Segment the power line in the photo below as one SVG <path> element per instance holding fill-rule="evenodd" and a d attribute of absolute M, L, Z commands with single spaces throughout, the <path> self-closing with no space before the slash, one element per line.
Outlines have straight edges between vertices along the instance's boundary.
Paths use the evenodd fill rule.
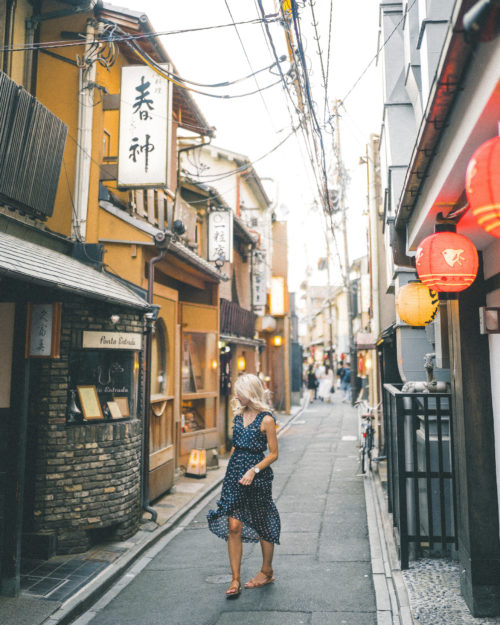
<path fill-rule="evenodd" d="M 138 57 L 148 66 L 161 76 L 179 87 L 191 92 L 201 95 L 218 99 L 232 99 L 250 96 L 275 86 L 281 82 L 279 80 L 259 89 L 241 94 L 213 94 L 189 87 L 170 77 L 161 66 L 148 55 L 138 48 L 134 42 L 126 42 L 127 44 Z"/>
<path fill-rule="evenodd" d="M 297 4 L 296 0 L 291 0 L 292 15 L 292 19 L 297 40 L 299 59 L 302 65 L 305 91 L 308 104 L 312 119 L 314 123 L 314 129 L 318 136 L 320 144 L 321 154 L 320 156 L 321 160 L 320 164 L 323 176 L 325 189 L 323 194 L 319 197 L 328 198 L 328 177 L 326 169 L 326 157 L 322 133 L 317 117 L 312 98 L 309 77 L 305 60 L 305 56 L 298 18 Z M 326 201 L 324 203 L 326 207 Z"/>
<path fill-rule="evenodd" d="M 209 184 L 216 181 L 224 179 L 241 172 L 247 169 L 268 156 L 278 149 L 291 137 L 298 131 L 298 127 L 293 129 L 288 135 L 272 148 L 259 157 L 229 172 L 219 175 L 215 174 L 209 175 L 200 174 L 198 175 L 188 172 L 188 175 L 199 178 L 211 178 L 205 182 Z"/>
<path fill-rule="evenodd" d="M 255 82 L 258 89 L 260 90 L 260 86 L 258 82 L 256 77 L 256 73 L 253 68 L 248 54 L 237 26 L 230 8 L 228 0 L 224 0 L 227 9 L 231 19 L 234 25 L 235 30 L 240 43 L 248 64 L 254 77 Z M 263 95 L 261 91 L 259 91 L 262 102 L 271 122 L 271 126 L 274 127 L 272 117 L 266 102 Z M 277 64 L 274 63 L 270 66 L 272 67 Z"/>
<path fill-rule="evenodd" d="M 107 37 L 104 41 L 114 43 L 129 41 L 148 39 L 154 39 L 159 37 L 190 33 L 225 28 L 234 26 L 234 23 L 224 24 L 193 28 L 158 32 L 152 33 L 145 33 L 134 35 L 125 34 L 120 37 Z M 97 38 L 92 41 L 87 42 L 84 38 L 75 40 L 56 40 L 48 42 L 8 46 L 0 46 L 0 52 L 13 52 L 42 49 L 47 48 L 58 48 L 73 47 L 88 44 L 104 43 L 102 38 Z M 237 22 L 236 25 L 257 24 L 264 22 L 272 23 L 278 21 L 277 14 L 269 14 L 260 19 L 255 19 Z"/>
<path fill-rule="evenodd" d="M 309 146 L 309 142 L 307 126 L 307 117 L 304 115 L 300 123 L 300 125 L 309 159 L 318 187 L 319 197 L 321 197 L 321 186 L 317 177 L 317 172 L 313 160 L 311 147 Z M 279 59 L 276 50 L 276 49 L 268 24 L 261 24 L 261 28 L 265 31 L 266 39 L 271 52 L 275 60 Z M 282 81 L 287 96 L 296 112 L 300 112 L 295 104 L 291 95 L 287 81 L 282 72 L 281 73 Z M 261 15 L 264 16 L 264 11 L 262 3 L 262 0 L 256 0 L 257 8 Z M 292 122 L 292 127 L 294 124 L 293 115 L 286 99 L 287 108 Z M 290 45 L 290 50 L 293 56 L 294 54 L 292 47 Z M 286 18 L 284 15 L 283 18 L 286 23 Z M 297 79 L 299 82 L 299 76 L 297 73 Z M 302 89 L 299 83 L 299 89 Z M 296 61 L 294 56 L 295 64 L 296 66 Z M 281 9 L 283 12 L 283 7 Z"/>
<path fill-rule="evenodd" d="M 379 54 L 385 47 L 406 17 L 406 15 L 412 8 L 415 4 L 417 0 L 413 0 L 410 6 L 406 8 L 406 10 L 400 20 L 396 25 L 382 45 L 377 51 L 374 56 L 363 70 L 347 93 L 340 101 L 340 105 L 344 106 L 345 101 L 356 87 L 364 76 L 373 63 L 377 58 Z"/>
<path fill-rule="evenodd" d="M 325 84 L 326 95 L 327 96 L 329 77 L 330 62 L 331 40 L 332 28 L 333 6 L 333 0 L 330 0 L 330 11 L 329 22 L 328 45 L 327 58 L 326 81 L 326 86 Z M 328 111 L 328 103 L 325 99 L 325 117 L 326 115 L 326 111 Z"/>

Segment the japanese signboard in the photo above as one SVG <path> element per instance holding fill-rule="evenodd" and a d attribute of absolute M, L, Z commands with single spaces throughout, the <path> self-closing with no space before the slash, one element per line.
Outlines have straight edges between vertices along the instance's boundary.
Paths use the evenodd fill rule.
<path fill-rule="evenodd" d="M 216 210 L 209 213 L 208 218 L 208 261 L 216 261 L 223 258 L 227 262 L 232 262 L 233 258 L 233 214 L 231 210 Z"/>
<path fill-rule="evenodd" d="M 26 346 L 26 357 L 59 358 L 61 311 L 61 303 L 35 304 L 30 303 L 28 306 L 28 312 Z"/>
<path fill-rule="evenodd" d="M 264 252 L 258 251 L 254 254 L 252 271 L 253 307 L 253 311 L 258 315 L 263 315 L 265 311 L 267 291 L 266 290 L 266 258 Z"/>
<path fill-rule="evenodd" d="M 168 149 L 170 140 L 171 108 L 171 83 L 146 65 L 135 65 L 122 67 L 120 102 L 120 122 L 118 168 L 118 187 L 167 186 Z"/>

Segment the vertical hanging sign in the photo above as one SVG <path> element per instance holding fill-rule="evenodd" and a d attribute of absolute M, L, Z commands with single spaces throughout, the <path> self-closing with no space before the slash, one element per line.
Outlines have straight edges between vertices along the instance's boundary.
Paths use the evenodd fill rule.
<path fill-rule="evenodd" d="M 225 262 L 233 262 L 233 214 L 231 210 L 214 210 L 208 214 L 208 261 L 216 261 L 224 259 Z"/>
<path fill-rule="evenodd" d="M 168 151 L 170 138 L 171 93 L 170 83 L 152 69 L 144 65 L 122 66 L 120 102 L 120 121 L 118 167 L 118 187 L 167 186 Z"/>
<path fill-rule="evenodd" d="M 253 312 L 259 315 L 265 315 L 265 310 L 267 293 L 266 286 L 266 260 L 265 253 L 258 251 L 254 253 L 252 273 L 252 280 L 253 298 L 252 302 L 253 306 Z"/>
<path fill-rule="evenodd" d="M 61 311 L 62 307 L 61 303 L 52 303 L 42 304 L 28 303 L 28 310 L 26 332 L 26 358 L 60 358 L 60 353 Z"/>
<path fill-rule="evenodd" d="M 273 276 L 271 279 L 270 313 L 273 316 L 284 316 L 286 312 L 285 307 L 285 281 L 284 277 L 278 276 Z"/>

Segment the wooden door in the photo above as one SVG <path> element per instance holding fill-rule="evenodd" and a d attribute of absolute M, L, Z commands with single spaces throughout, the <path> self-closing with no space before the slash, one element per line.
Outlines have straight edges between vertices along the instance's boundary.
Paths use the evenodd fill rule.
<path fill-rule="evenodd" d="M 0 335 L 0 352 L 2 356 L 0 363 L 0 501 L 2 505 L 0 505 L 0 579 L 2 576 L 3 544 L 6 507 L 7 469 L 8 457 L 9 424 L 11 419 L 11 393 L 14 327 L 15 303 L 0 303 L 0 316 L 2 320 L 2 331 Z"/>
<path fill-rule="evenodd" d="M 166 297 L 155 297 L 154 302 L 161 306 L 160 314 L 156 324 L 156 329 L 153 338 L 151 365 L 150 437 L 149 480 L 149 492 L 151 501 L 156 499 L 173 486 L 175 463 L 175 439 L 174 434 L 176 402 L 174 396 L 174 388 L 177 371 L 175 359 L 176 345 L 177 301 Z"/>

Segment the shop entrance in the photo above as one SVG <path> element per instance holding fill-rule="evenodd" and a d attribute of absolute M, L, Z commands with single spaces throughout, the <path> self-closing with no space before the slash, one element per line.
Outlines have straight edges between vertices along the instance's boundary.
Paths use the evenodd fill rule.
<path fill-rule="evenodd" d="M 0 335 L 0 352 L 3 356 L 0 360 L 0 491 L 2 504 L 0 508 L 0 580 L 4 575 L 3 565 L 4 555 L 4 548 L 6 500 L 8 465 L 8 456 L 9 424 L 12 417 L 11 400 L 12 363 L 13 355 L 14 329 L 15 303 L 0 303 L 0 315 L 2 319 L 2 331 Z"/>
<path fill-rule="evenodd" d="M 160 316 L 156 323 L 152 342 L 151 365 L 150 416 L 149 496 L 151 500 L 155 500 L 173 486 L 175 469 L 175 448 L 174 429 L 176 409 L 175 388 L 175 356 L 177 313 L 177 301 L 160 297 L 155 297 L 155 303 L 161 306 Z"/>

